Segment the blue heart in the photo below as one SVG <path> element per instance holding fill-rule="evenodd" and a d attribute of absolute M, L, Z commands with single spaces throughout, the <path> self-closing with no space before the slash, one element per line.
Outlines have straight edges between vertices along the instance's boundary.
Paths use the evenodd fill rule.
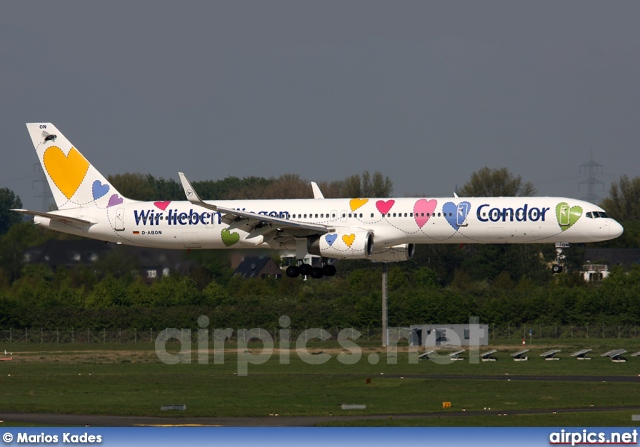
<path fill-rule="evenodd" d="M 326 241 L 330 247 L 331 247 L 336 240 L 338 236 L 336 235 L 338 234 L 329 234 L 325 236 Z"/>
<path fill-rule="evenodd" d="M 447 221 L 452 227 L 456 231 L 459 229 L 461 224 L 465 222 L 469 213 L 471 206 L 469 202 L 464 201 L 456 205 L 456 204 L 452 202 L 448 202 L 443 205 L 443 212 Z"/>
<path fill-rule="evenodd" d="M 92 187 L 92 192 L 94 200 L 96 200 L 103 196 L 107 194 L 110 188 L 108 184 L 102 185 L 100 181 L 98 180 L 97 180 L 93 182 Z"/>

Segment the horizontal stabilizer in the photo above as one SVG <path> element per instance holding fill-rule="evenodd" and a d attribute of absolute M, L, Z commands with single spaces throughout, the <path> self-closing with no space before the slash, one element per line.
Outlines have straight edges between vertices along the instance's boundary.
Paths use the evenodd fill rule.
<path fill-rule="evenodd" d="M 43 217 L 69 224 L 78 224 L 86 226 L 94 225 L 96 222 L 91 221 L 84 219 L 47 212 L 42 212 L 34 211 L 23 209 L 13 209 L 11 210 L 22 214 Z"/>

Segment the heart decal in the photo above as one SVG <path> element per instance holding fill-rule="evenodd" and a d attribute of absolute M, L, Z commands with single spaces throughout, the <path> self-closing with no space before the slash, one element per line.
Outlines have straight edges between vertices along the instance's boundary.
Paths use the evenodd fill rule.
<path fill-rule="evenodd" d="M 353 244 L 355 239 L 355 234 L 351 234 L 347 235 L 343 235 L 342 238 L 343 241 L 350 249 Z"/>
<path fill-rule="evenodd" d="M 113 194 L 110 198 L 107 207 L 110 207 L 118 205 L 123 203 L 123 199 L 117 194 Z"/>
<path fill-rule="evenodd" d="M 168 206 L 170 205 L 171 201 L 156 201 L 158 202 L 154 202 L 154 204 L 155 206 L 163 211 L 165 211 Z"/>
<path fill-rule="evenodd" d="M 90 166 L 88 162 L 73 146 L 66 156 L 58 146 L 51 146 L 44 152 L 43 161 L 46 170 L 54 183 L 67 199 L 71 199 L 81 184 Z"/>
<path fill-rule="evenodd" d="M 239 241 L 240 237 L 241 236 L 237 233 L 232 233 L 227 229 L 226 228 L 222 230 L 221 234 L 222 242 L 223 242 L 225 246 L 229 247 L 235 244 Z"/>
<path fill-rule="evenodd" d="M 391 209 L 395 203 L 395 200 L 390 200 L 386 201 L 380 200 L 376 202 L 376 206 L 378 210 L 381 214 L 387 214 Z"/>
<path fill-rule="evenodd" d="M 327 234 L 325 237 L 325 239 L 328 245 L 331 246 L 333 245 L 337 238 L 337 234 Z"/>
<path fill-rule="evenodd" d="M 92 187 L 92 191 L 93 199 L 96 200 L 106 195 L 111 187 L 107 184 L 103 184 L 98 180 L 97 180 L 93 182 Z"/>
<path fill-rule="evenodd" d="M 355 198 L 350 200 L 350 207 L 352 211 L 354 211 L 363 206 L 369 201 L 369 199 L 365 199 Z"/>
<path fill-rule="evenodd" d="M 421 228 L 427 223 L 437 206 L 437 202 L 435 199 L 429 200 L 421 199 L 415 202 L 414 209 L 414 218 L 417 225 Z"/>
<path fill-rule="evenodd" d="M 582 207 L 578 206 L 570 207 L 568 203 L 564 202 L 560 202 L 556 207 L 556 215 L 558 223 L 562 231 L 566 230 L 573 226 L 579 219 L 582 215 L 583 211 Z"/>
<path fill-rule="evenodd" d="M 456 205 L 455 203 L 451 202 L 446 202 L 443 206 L 443 212 L 447 221 L 452 227 L 456 231 L 464 224 L 466 220 L 471 206 L 469 202 L 465 201 Z"/>

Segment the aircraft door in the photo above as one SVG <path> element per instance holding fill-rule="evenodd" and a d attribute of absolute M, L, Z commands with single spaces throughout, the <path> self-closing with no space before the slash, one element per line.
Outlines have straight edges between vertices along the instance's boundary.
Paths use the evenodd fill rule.
<path fill-rule="evenodd" d="M 124 225 L 124 221 L 125 209 L 121 208 L 120 208 L 116 210 L 115 221 L 115 230 L 118 231 L 124 231 L 125 227 Z"/>
<path fill-rule="evenodd" d="M 468 213 L 469 215 L 470 204 L 468 203 L 461 203 L 457 206 L 457 210 L 456 221 L 458 226 L 467 226 L 468 224 L 467 219 Z"/>
<path fill-rule="evenodd" d="M 562 225 L 569 225 L 570 223 L 570 209 L 568 205 L 561 205 L 559 219 L 559 224 Z"/>

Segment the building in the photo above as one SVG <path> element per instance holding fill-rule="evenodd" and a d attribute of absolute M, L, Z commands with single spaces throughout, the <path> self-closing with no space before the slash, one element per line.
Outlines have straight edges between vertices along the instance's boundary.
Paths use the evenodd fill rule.
<path fill-rule="evenodd" d="M 489 342 L 489 331 L 488 325 L 484 324 L 471 325 L 467 324 L 424 324 L 420 325 L 410 325 L 410 346 L 487 346 Z"/>
<path fill-rule="evenodd" d="M 631 268 L 633 265 L 640 264 L 640 249 L 634 248 L 585 248 L 585 263 L 604 264 L 611 266 L 618 265 L 627 268 Z"/>
<path fill-rule="evenodd" d="M 238 275 L 244 278 L 265 278 L 269 277 L 281 279 L 283 272 L 278 266 L 272 258 L 263 256 L 257 257 L 245 257 L 237 267 L 234 273 L 234 276 Z"/>
<path fill-rule="evenodd" d="M 621 266 L 626 269 L 629 269 L 635 265 L 640 264 L 640 249 L 628 248 L 587 248 L 585 251 L 585 263 L 582 268 L 581 273 L 585 281 L 592 282 L 599 281 L 607 277 L 610 273 L 611 266 Z"/>
<path fill-rule="evenodd" d="M 175 272 L 185 274 L 192 268 L 193 262 L 183 259 L 184 253 L 177 250 L 169 250 L 108 244 L 100 241 L 89 239 L 81 239 L 77 240 L 50 240 L 40 246 L 30 247 L 23 252 L 23 262 L 27 264 L 44 264 L 54 271 L 60 267 L 71 269 L 81 266 L 93 266 L 97 268 L 106 266 L 109 259 L 127 269 L 127 273 L 132 272 L 150 280 L 167 276 Z M 100 261 L 105 262 L 101 266 Z"/>

